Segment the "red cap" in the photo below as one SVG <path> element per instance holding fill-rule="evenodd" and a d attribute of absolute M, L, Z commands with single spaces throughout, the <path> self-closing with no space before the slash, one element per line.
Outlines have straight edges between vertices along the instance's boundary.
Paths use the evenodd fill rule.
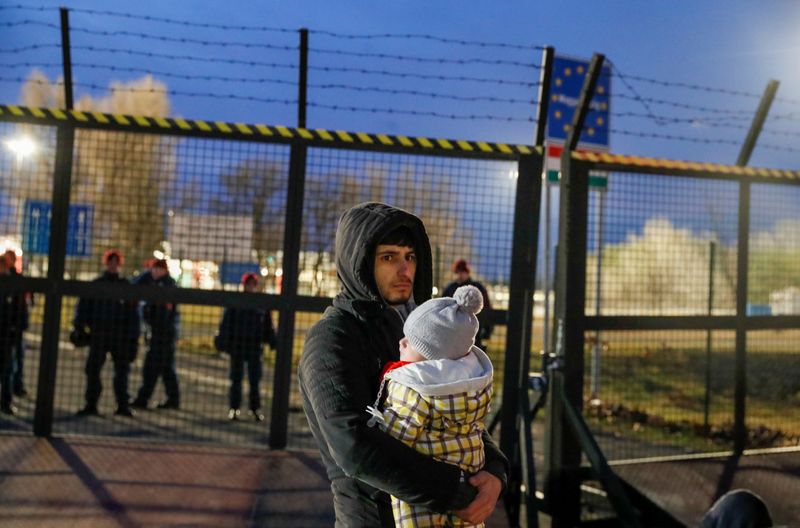
<path fill-rule="evenodd" d="M 465 259 L 457 259 L 453 264 L 452 269 L 454 273 L 464 272 L 469 273 L 470 271 L 469 265 Z"/>
<path fill-rule="evenodd" d="M 151 267 L 157 268 L 161 268 L 165 270 L 168 270 L 168 265 L 166 260 L 164 259 L 154 259 L 153 263 L 152 263 Z"/>
<path fill-rule="evenodd" d="M 116 257 L 120 265 L 124 265 L 124 257 L 121 251 L 114 249 L 110 249 L 105 252 L 102 260 L 103 264 L 107 264 L 109 259 L 113 257 Z"/>
<path fill-rule="evenodd" d="M 259 277 L 256 273 L 252 272 L 247 272 L 242 275 L 241 280 L 241 284 L 245 286 L 247 282 L 251 280 L 255 281 L 257 285 L 259 281 Z"/>

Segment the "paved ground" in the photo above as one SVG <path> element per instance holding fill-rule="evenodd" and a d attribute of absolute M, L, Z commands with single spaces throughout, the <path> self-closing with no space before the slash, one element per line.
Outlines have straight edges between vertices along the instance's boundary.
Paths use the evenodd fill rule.
<path fill-rule="evenodd" d="M 0 527 L 30 528 L 259 527 L 309 528 L 333 526 L 333 506 L 327 480 L 317 454 L 310 451 L 283 451 L 159 443 L 101 438 L 38 439 L 28 436 L 6 434 L 0 437 Z M 489 528 L 506 528 L 503 512 L 497 512 L 488 524 Z"/>
<path fill-rule="evenodd" d="M 796 449 L 737 457 L 721 457 L 701 459 L 618 465 L 614 466 L 618 474 L 689 527 L 698 526 L 700 520 L 715 498 L 728 491 L 739 488 L 748 488 L 759 494 L 769 506 L 775 525 L 800 527 L 800 447 Z"/>

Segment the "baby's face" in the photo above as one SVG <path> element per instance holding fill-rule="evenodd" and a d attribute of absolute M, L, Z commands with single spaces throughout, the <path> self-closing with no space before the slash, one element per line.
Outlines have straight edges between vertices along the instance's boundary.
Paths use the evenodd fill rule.
<path fill-rule="evenodd" d="M 406 337 L 404 337 L 399 341 L 400 361 L 414 362 L 423 361 L 427 359 L 417 352 Z"/>

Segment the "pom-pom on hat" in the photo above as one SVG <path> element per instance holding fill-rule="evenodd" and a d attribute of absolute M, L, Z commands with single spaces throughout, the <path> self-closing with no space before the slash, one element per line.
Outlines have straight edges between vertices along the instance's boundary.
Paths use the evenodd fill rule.
<path fill-rule="evenodd" d="M 483 298 L 479 289 L 470 285 L 458 287 L 452 297 L 445 297 L 428 300 L 411 312 L 404 325 L 404 332 L 410 343 L 418 353 L 428 359 L 457 359 L 467 354 L 474 343 L 479 326 L 477 315 L 483 307 Z"/>

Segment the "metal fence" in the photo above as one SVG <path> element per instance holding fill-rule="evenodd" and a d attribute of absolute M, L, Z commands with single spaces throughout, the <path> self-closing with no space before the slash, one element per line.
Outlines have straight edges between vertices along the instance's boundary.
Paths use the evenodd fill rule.
<path fill-rule="evenodd" d="M 575 153 L 562 159 L 561 206 L 556 289 L 555 381 L 551 386 L 545 459 L 553 497 L 576 496 L 582 447 L 560 419 L 566 405 L 583 410 L 583 416 L 607 458 L 618 463 L 713 452 L 743 453 L 747 448 L 768 448 L 800 445 L 800 424 L 797 414 L 786 410 L 796 406 L 800 366 L 795 338 L 800 325 L 797 255 L 800 211 L 796 172 L 660 160 L 604 154 Z M 604 174 L 609 180 L 604 190 L 589 190 L 589 174 Z M 559 516 L 575 515 L 556 503 L 551 505 Z"/>
<path fill-rule="evenodd" d="M 507 308 L 532 296 L 536 236 L 542 153 L 532 147 L 172 119 L 150 118 L 1 106 L 0 137 L 32 145 L 29 150 L 1 149 L 2 234 L 6 246 L 19 251 L 22 277 L 2 278 L 4 291 L 32 293 L 23 365 L 27 396 L 14 398 L 17 416 L 0 415 L 0 429 L 33 431 L 40 435 L 106 435 L 130 438 L 313 447 L 299 402 L 294 373 L 305 336 L 338 289 L 332 250 L 338 216 L 349 207 L 366 200 L 386 201 L 414 212 L 424 219 L 433 245 L 435 294 L 453 279 L 451 263 L 464 257 L 492 295 L 496 329 L 488 345 L 501 386 L 504 369 L 519 373 L 520 344 L 530 337 L 531 317 Z M 176 309 L 180 316 L 175 344 L 175 363 L 180 392 L 179 409 L 155 407 L 171 398 L 161 380 L 134 418 L 115 414 L 121 391 L 114 379 L 118 342 L 109 344 L 96 415 L 75 415 L 87 402 L 87 348 L 76 348 L 70 341 L 80 299 L 94 308 L 93 315 L 135 344 L 126 392 L 132 401 L 139 393 L 152 344 L 158 340 L 152 324 L 120 322 L 132 308 L 141 317 L 148 307 Z M 260 423 L 247 414 L 250 375 L 245 368 L 240 420 L 229 421 L 231 357 L 214 349 L 225 307 L 243 310 L 269 310 L 277 335 L 276 349 L 267 346 L 259 356 L 262 367 L 258 406 L 266 419 Z M 104 269 L 101 256 L 112 247 L 125 255 L 120 275 L 129 280 L 118 283 L 93 281 Z M 164 258 L 177 287 L 135 284 L 148 274 L 146 260 Z M 239 277 L 245 272 L 255 272 L 261 280 L 256 293 L 243 292 Z"/>

